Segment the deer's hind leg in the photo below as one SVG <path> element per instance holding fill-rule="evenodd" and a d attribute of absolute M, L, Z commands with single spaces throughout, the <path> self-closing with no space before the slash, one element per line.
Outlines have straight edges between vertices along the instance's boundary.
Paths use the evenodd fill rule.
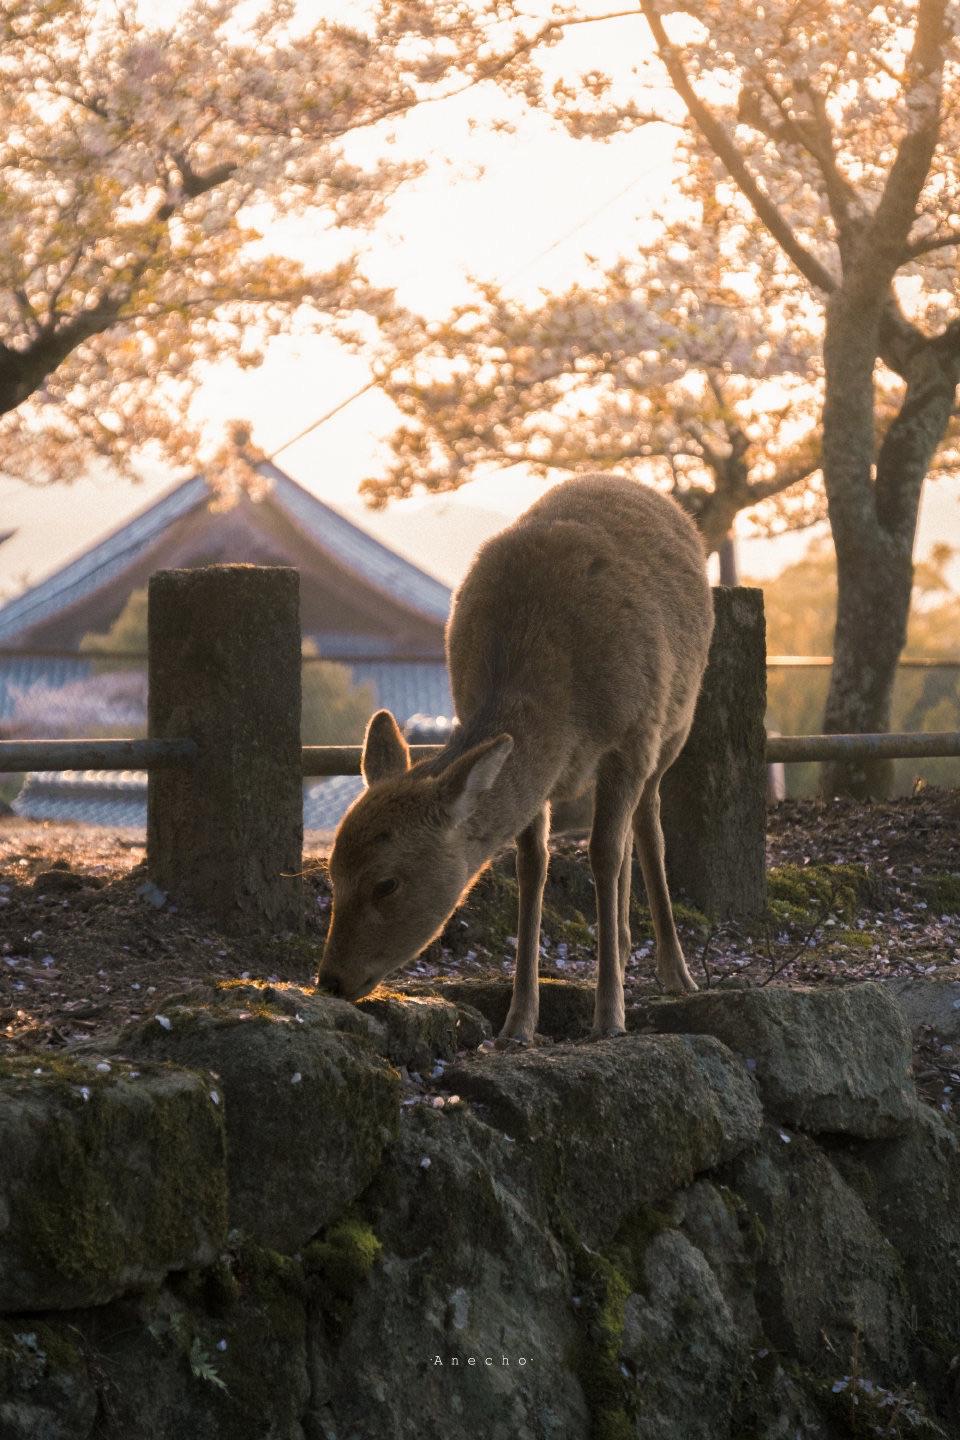
<path fill-rule="evenodd" d="M 619 950 L 621 977 L 625 976 L 632 949 L 630 919 L 633 849 L 633 837 L 632 830 L 628 830 L 624 846 L 624 850 L 618 882 Z"/>
<path fill-rule="evenodd" d="M 534 1043 L 539 1011 L 538 971 L 542 900 L 548 865 L 549 805 L 545 807 L 517 838 L 516 868 L 519 896 L 519 907 L 516 962 L 512 1002 L 499 1038 L 502 1044 L 511 1041 L 529 1044 Z"/>
<path fill-rule="evenodd" d="M 683 736 L 677 744 L 666 750 L 655 773 L 646 781 L 633 820 L 633 829 L 650 909 L 656 944 L 658 978 L 666 991 L 676 993 L 698 990 L 688 968 L 676 930 L 666 874 L 664 841 L 660 818 L 660 782 L 663 774 L 676 757 L 683 742 Z"/>
<path fill-rule="evenodd" d="M 620 901 L 623 894 L 629 906 L 629 888 L 621 882 L 629 851 L 631 820 L 636 805 L 637 786 L 622 758 L 613 753 L 604 757 L 598 769 L 593 827 L 590 835 L 589 850 L 597 901 L 598 978 L 592 1035 L 596 1038 L 625 1034 L 625 1012 L 623 982 L 622 936 L 624 912 Z M 627 907 L 627 945 L 629 949 L 629 913 Z"/>

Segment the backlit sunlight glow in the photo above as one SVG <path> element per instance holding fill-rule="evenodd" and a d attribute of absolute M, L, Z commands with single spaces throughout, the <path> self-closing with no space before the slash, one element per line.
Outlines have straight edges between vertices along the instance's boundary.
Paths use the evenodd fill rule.
<path fill-rule="evenodd" d="M 400 39 L 396 82 L 429 101 L 356 127 L 310 157 L 306 136 L 279 141 L 255 66 L 245 73 L 248 136 L 240 145 L 251 178 L 177 211 L 168 222 L 170 248 L 206 300 L 197 308 L 162 275 L 131 311 L 127 331 L 83 346 L 83 373 L 67 362 L 0 432 L 16 472 L 16 430 L 36 463 L 48 435 L 64 474 L 97 491 L 88 534 L 39 535 L 30 525 L 0 553 L 7 592 L 26 573 L 48 568 L 146 498 L 94 473 L 117 452 L 151 494 L 221 449 L 225 427 L 239 416 L 268 454 L 376 375 L 385 380 L 285 452 L 282 463 L 325 498 L 351 506 L 361 480 L 375 499 L 390 495 L 418 446 L 436 489 L 471 480 L 463 496 L 513 512 L 572 464 L 609 463 L 672 484 L 709 485 L 703 449 L 725 444 L 734 419 L 751 442 L 753 475 L 764 482 L 807 445 L 821 399 L 819 305 L 757 228 L 740 192 L 683 128 L 684 106 L 663 74 L 641 14 L 615 4 L 487 6 L 466 4 L 439 44 L 427 26 Z M 808 124 L 807 78 L 829 79 L 825 110 L 838 135 L 836 157 L 864 205 L 873 203 L 898 137 L 930 103 L 924 85 L 903 85 L 916 8 L 909 0 L 853 11 L 835 0 L 812 15 L 772 0 L 750 14 L 717 0 L 692 0 L 667 15 L 667 34 L 684 52 L 698 95 L 721 114 L 799 238 L 828 269 L 836 264 L 831 231 L 810 167 L 781 129 Z M 318 23 L 347 24 L 375 39 L 377 5 L 316 0 L 204 4 L 142 0 L 123 9 L 145 27 L 123 64 L 146 109 L 136 124 L 162 125 L 168 56 L 183 56 L 177 102 L 190 108 L 189 54 L 200 40 L 218 55 L 251 39 L 288 54 L 269 80 L 295 94 Z M 139 244 L 168 185 L 126 161 L 82 194 L 116 233 L 109 262 L 122 275 L 138 264 L 138 245 L 122 248 L 124 226 Z M 31 305 L 47 304 L 66 262 L 41 250 L 82 197 L 52 183 L 17 253 Z M 935 328 L 955 304 L 956 250 L 942 249 L 897 276 L 897 293 L 908 316 Z M 404 376 L 421 387 L 436 417 L 461 392 L 478 433 L 454 455 L 399 393 Z M 957 160 L 948 146 L 924 197 L 913 235 L 928 240 L 957 208 Z M 26 143 L 30 119 L 66 125 L 75 106 L 44 82 L 13 116 L 12 143 Z M 74 121 L 74 154 L 87 154 L 95 177 L 113 140 L 94 106 Z M 557 27 L 512 70 L 483 79 L 482 64 L 516 36 L 539 37 L 553 20 Z M 197 173 L 229 154 L 228 132 L 199 125 L 190 167 Z M 802 466 L 794 498 L 770 500 L 759 513 L 775 532 L 809 506 Z M 369 77 L 346 39 L 337 52 L 346 106 Z M 507 372 L 524 378 L 522 418 L 488 402 Z M 0 481 L 16 521 L 41 512 L 45 494 Z M 114 4 L 93 6 L 89 46 L 108 33 L 118 11 Z M 13 348 L 29 343 L 22 305 L 6 311 Z M 504 344 L 497 325 L 529 326 L 526 351 Z M 240 304 L 223 281 L 227 265 L 249 278 Z M 157 440 L 139 451 L 123 438 L 132 424 Z M 60 57 L 79 56 L 81 43 L 60 28 Z M 287 166 L 288 185 L 264 185 L 268 165 Z M 779 90 L 783 113 L 774 115 L 760 85 Z M 25 194 L 30 174 L 10 171 L 10 185 Z M 390 511 L 366 521 L 388 535 Z M 567 438 L 571 419 L 586 422 L 583 436 Z M 81 296 L 83 263 L 68 284 Z M 446 26 L 454 7 L 432 7 Z M 457 57 L 466 33 L 474 48 Z"/>

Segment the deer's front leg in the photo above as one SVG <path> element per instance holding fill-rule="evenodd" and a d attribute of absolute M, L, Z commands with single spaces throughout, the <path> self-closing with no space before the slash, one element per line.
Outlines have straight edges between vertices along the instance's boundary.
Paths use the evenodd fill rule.
<path fill-rule="evenodd" d="M 502 1044 L 511 1041 L 529 1044 L 534 1043 L 539 1010 L 538 973 L 542 899 L 548 865 L 549 808 L 545 807 L 517 838 L 516 868 L 519 894 L 519 907 L 516 964 L 512 1002 L 499 1039 Z"/>
<path fill-rule="evenodd" d="M 699 989 L 688 969 L 676 930 L 665 867 L 664 842 L 660 819 L 659 772 L 647 781 L 634 818 L 634 831 L 652 919 L 656 943 L 658 979 L 668 993 L 682 993 Z"/>
<path fill-rule="evenodd" d="M 594 819 L 588 847 L 596 892 L 597 912 L 598 977 L 592 1036 L 596 1038 L 625 1034 L 625 1014 L 621 949 L 620 888 L 635 799 L 635 789 L 621 763 L 614 757 L 608 757 L 601 765 L 598 773 Z"/>

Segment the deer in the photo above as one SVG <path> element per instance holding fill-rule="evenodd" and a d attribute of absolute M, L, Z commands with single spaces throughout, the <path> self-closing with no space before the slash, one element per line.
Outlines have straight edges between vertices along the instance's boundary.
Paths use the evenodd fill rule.
<path fill-rule="evenodd" d="M 630 900 L 633 847 L 635 842 L 654 929 L 657 979 L 667 992 L 696 991 L 678 938 L 667 880 L 660 812 L 660 781 L 685 744 L 693 718 L 714 624 L 702 540 L 693 522 L 675 501 L 629 478 L 587 474 L 560 483 L 481 547 L 454 598 L 445 636 L 449 675 L 458 723 L 441 751 L 411 766 L 409 749 L 390 710 L 379 710 L 368 720 L 360 762 L 365 787 L 341 820 L 329 859 L 333 910 L 318 975 L 318 986 L 347 1000 L 358 1001 L 435 939 L 492 858 L 515 841 L 518 915 L 513 996 L 497 1044 L 500 1048 L 538 1044 L 540 927 L 548 857 L 551 804 L 594 792 L 588 850 L 596 897 L 597 980 L 591 1036 L 598 1039 L 625 1034 L 624 976 L 631 951 Z"/>

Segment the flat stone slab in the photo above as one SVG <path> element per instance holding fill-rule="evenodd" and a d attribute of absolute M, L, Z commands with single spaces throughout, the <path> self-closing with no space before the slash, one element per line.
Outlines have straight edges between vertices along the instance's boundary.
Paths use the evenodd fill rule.
<path fill-rule="evenodd" d="M 44 1311 L 103 1304 L 126 1291 L 162 1281 L 169 1271 L 210 1264 L 225 1240 L 227 1228 L 227 1183 L 223 1115 L 209 1078 L 152 1064 L 134 1063 L 96 1055 L 49 1058 L 37 1055 L 0 1063 L 0 1311 Z"/>
<path fill-rule="evenodd" d="M 540 1005 L 538 1032 L 555 1040 L 586 1038 L 591 1029 L 594 1009 L 595 985 L 591 982 L 569 981 L 542 976 L 539 983 Z M 439 979 L 429 987 L 432 992 L 456 1003 L 469 1005 L 485 1015 L 495 1035 L 501 1030 L 507 1014 L 512 996 L 512 980 L 467 979 Z"/>
<path fill-rule="evenodd" d="M 393 1064 L 417 1071 L 427 1071 L 435 1060 L 452 1060 L 461 1050 L 474 1049 L 491 1033 L 490 1024 L 482 1013 L 470 1005 L 454 1003 L 451 999 L 428 993 L 405 993 L 380 987 L 369 997 L 359 1002 L 357 1008 L 362 1015 L 372 1017 L 383 1030 L 383 1041 L 375 1042 L 379 1051 Z"/>
<path fill-rule="evenodd" d="M 891 977 L 884 985 L 884 990 L 897 1001 L 911 1029 L 921 1025 L 928 1025 L 947 1041 L 960 1041 L 960 980 L 942 980 L 929 977 Z"/>
<path fill-rule="evenodd" d="M 567 1210 L 587 1244 L 598 1244 L 611 1237 L 624 1213 L 659 1200 L 752 1145 L 761 1131 L 762 1112 L 756 1087 L 739 1058 L 709 1036 L 627 1036 L 595 1043 L 550 1046 L 513 1053 L 492 1052 L 445 1071 L 445 1086 L 476 1103 L 478 1112 L 521 1146 L 535 1167 L 541 1194 Z"/>
<path fill-rule="evenodd" d="M 916 1097 L 908 1072 L 911 1060 L 910 1034 L 900 1008 L 879 984 L 867 983 L 832 989 L 753 988 L 740 990 L 716 989 L 677 999 L 652 1000 L 646 1009 L 646 1018 L 656 1031 L 713 1034 L 741 1056 L 757 1082 L 766 1109 L 777 1121 L 815 1133 L 841 1133 L 868 1138 L 897 1134 L 912 1121 Z"/>
<path fill-rule="evenodd" d="M 376 1174 L 385 1145 L 396 1135 L 399 1111 L 399 1075 L 373 1048 L 384 1039 L 380 1026 L 348 1003 L 291 986 L 277 987 L 229 983 L 163 1002 L 154 1015 L 119 1033 L 115 1043 L 120 1053 L 162 1059 L 211 1074 L 223 1104 L 226 1126 L 230 1224 L 269 1248 L 292 1253 L 342 1212 Z"/>

